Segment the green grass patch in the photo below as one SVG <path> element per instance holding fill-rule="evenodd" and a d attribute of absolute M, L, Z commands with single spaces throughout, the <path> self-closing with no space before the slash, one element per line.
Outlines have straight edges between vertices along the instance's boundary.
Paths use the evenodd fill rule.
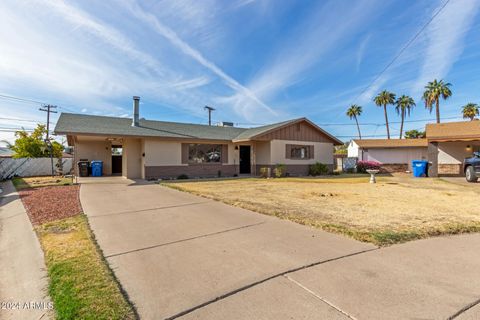
<path fill-rule="evenodd" d="M 24 178 L 16 177 L 11 180 L 18 191 L 27 188 L 32 188 L 49 186 L 53 186 L 72 185 L 72 178 L 56 177 L 26 177 Z"/>
<path fill-rule="evenodd" d="M 118 283 L 103 257 L 90 230 L 86 217 L 82 214 L 73 217 L 44 224 L 36 228 L 43 250 L 50 280 L 49 285 L 49 294 L 53 301 L 57 319 L 136 319 L 137 315 L 125 297 Z"/>

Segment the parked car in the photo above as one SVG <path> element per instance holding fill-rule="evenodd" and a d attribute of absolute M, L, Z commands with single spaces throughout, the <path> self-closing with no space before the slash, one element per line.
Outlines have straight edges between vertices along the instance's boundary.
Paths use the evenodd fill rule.
<path fill-rule="evenodd" d="M 463 168 L 467 182 L 476 182 L 480 176 L 480 152 L 474 152 L 472 157 L 465 158 L 464 161 Z"/>

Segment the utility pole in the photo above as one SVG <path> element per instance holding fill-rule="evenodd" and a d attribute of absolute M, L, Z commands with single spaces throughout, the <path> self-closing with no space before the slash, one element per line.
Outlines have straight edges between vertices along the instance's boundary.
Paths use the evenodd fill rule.
<path fill-rule="evenodd" d="M 214 108 L 207 106 L 205 106 L 204 109 L 207 110 L 208 110 L 209 120 L 209 126 L 211 126 L 211 112 L 215 110 Z"/>
<path fill-rule="evenodd" d="M 46 105 L 38 110 L 42 111 L 47 112 L 47 130 L 45 142 L 49 150 L 51 163 L 51 172 L 52 178 L 54 175 L 53 156 L 53 147 L 49 137 L 49 131 L 50 117 L 50 113 L 56 113 L 58 112 L 51 109 L 57 109 L 57 106 L 50 105 Z"/>

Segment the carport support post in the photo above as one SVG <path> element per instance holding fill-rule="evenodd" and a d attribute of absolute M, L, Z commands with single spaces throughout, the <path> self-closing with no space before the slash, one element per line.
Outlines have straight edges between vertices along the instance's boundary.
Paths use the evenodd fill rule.
<path fill-rule="evenodd" d="M 438 177 L 438 142 L 429 142 L 428 145 L 428 152 L 427 150 L 428 156 L 429 165 L 428 168 L 428 176 L 431 177 Z"/>

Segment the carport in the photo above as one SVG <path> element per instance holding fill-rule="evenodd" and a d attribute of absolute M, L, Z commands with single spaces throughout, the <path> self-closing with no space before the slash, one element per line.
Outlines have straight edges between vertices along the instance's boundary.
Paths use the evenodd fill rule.
<path fill-rule="evenodd" d="M 463 176 L 463 160 L 467 157 L 472 156 L 473 152 L 480 152 L 480 121 L 474 120 L 475 121 L 456 122 L 436 124 L 427 124 L 426 129 L 426 133 L 428 144 L 428 159 L 430 163 L 429 170 L 429 176 L 433 177 L 442 176 Z"/>

